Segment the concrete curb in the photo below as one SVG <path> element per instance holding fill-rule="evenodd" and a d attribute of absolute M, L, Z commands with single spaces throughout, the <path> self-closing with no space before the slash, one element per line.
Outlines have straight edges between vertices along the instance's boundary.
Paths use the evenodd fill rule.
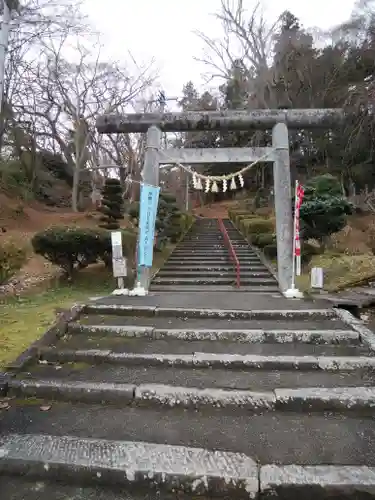
<path fill-rule="evenodd" d="M 321 370 L 329 372 L 364 370 L 375 370 L 375 357 L 355 356 L 275 356 L 203 353 L 181 354 L 151 354 L 115 352 L 108 350 L 85 349 L 77 350 L 61 350 L 46 347 L 40 349 L 39 354 L 41 359 L 52 362 L 76 362 L 99 363 L 103 362 L 133 366 L 179 366 L 197 368 L 219 368 L 249 370 Z"/>
<path fill-rule="evenodd" d="M 206 407 L 221 408 L 231 407 L 233 409 L 243 409 L 249 411 L 269 411 L 274 409 L 276 401 L 273 392 L 257 392 L 238 390 L 228 391 L 228 390 L 212 388 L 201 389 L 184 387 L 178 387 L 154 384 L 143 384 L 136 388 L 135 393 L 135 402 L 139 404 L 168 406 L 172 407 L 177 406 L 188 408 Z"/>
<path fill-rule="evenodd" d="M 115 336 L 133 338 L 154 338 L 154 327 L 145 327 L 133 325 L 129 326 L 105 325 L 90 325 L 73 322 L 68 325 L 68 334 L 77 335 L 86 334 L 94 336 L 108 335 Z"/>
<path fill-rule="evenodd" d="M 359 334 L 361 342 L 365 344 L 373 351 L 375 351 L 375 334 L 369 329 L 365 325 L 360 319 L 358 319 L 348 311 L 340 308 L 336 308 L 335 311 L 340 320 L 352 328 L 356 332 Z"/>
<path fill-rule="evenodd" d="M 96 383 L 76 381 L 56 380 L 40 380 L 28 379 L 20 380 L 14 379 L 8 382 L 9 391 L 18 396 L 26 396 L 66 401 L 77 401 L 85 403 L 114 403 L 119 402 L 129 404 L 133 402 L 134 398 L 135 386 L 130 384 L 110 383 Z"/>
<path fill-rule="evenodd" d="M 170 307 L 144 306 L 136 306 L 112 304 L 107 304 L 89 303 L 84 308 L 83 313 L 88 314 L 98 314 L 153 317 L 152 316 L 196 318 L 243 319 L 283 319 L 287 318 L 300 319 L 329 318 L 336 318 L 337 316 L 334 309 L 307 309 L 253 310 L 235 310 L 209 309 Z"/>
<path fill-rule="evenodd" d="M 350 387 L 328 388 L 319 387 L 317 388 L 279 389 L 274 390 L 276 401 L 276 409 L 281 410 L 323 411 L 374 410 L 375 406 L 375 388 L 371 387 Z"/>
<path fill-rule="evenodd" d="M 365 500 L 375 496 L 375 468 L 363 466 L 321 465 L 307 466 L 294 464 L 290 465 L 279 465 L 269 464 L 258 466 L 254 460 L 244 454 L 177 446 L 138 442 L 110 441 L 106 440 L 45 435 L 13 434 L 0 438 L 0 473 L 5 474 L 27 475 L 42 480 L 54 479 L 78 481 L 84 483 L 119 485 L 138 491 L 142 487 L 163 492 L 186 493 L 196 496 L 209 494 L 229 498 L 300 500 L 302 495 L 306 500 L 336 498 L 343 500 Z"/>
<path fill-rule="evenodd" d="M 159 384 L 142 384 L 138 385 L 117 383 L 94 383 L 83 381 L 70 381 L 50 379 L 28 379 L 18 380 L 14 379 L 9 381 L 9 390 L 10 394 L 22 397 L 35 397 L 43 399 L 97 404 L 104 403 L 115 403 L 125 405 L 175 407 L 180 407 L 194 409 L 222 409 L 229 408 L 233 411 L 246 412 L 287 411 L 317 412 L 332 411 L 369 411 L 373 413 L 375 409 L 375 388 L 369 387 L 312 388 L 282 389 L 261 392 L 242 390 L 230 390 L 215 388 L 209 388 L 201 389 L 193 387 L 183 387 Z"/>
<path fill-rule="evenodd" d="M 291 343 L 298 342 L 308 344 L 334 344 L 357 345 L 361 342 L 359 333 L 349 330 L 262 330 L 210 329 L 163 329 L 151 327 L 141 327 L 129 325 L 120 326 L 114 325 L 91 325 L 75 323 L 70 323 L 68 329 L 69 334 L 82 334 L 102 336 L 109 335 L 132 338 L 151 338 L 156 340 L 169 338 L 180 340 L 221 341 L 226 340 L 235 342 L 250 343 Z"/>
<path fill-rule="evenodd" d="M 373 498 L 375 494 L 375 468 L 363 466 L 321 465 L 311 466 L 289 465 L 285 466 L 271 465 L 265 465 L 260 468 L 260 490 L 262 494 L 261 498 L 276 499 L 300 500 L 303 496 L 305 500 L 336 498 L 342 500 L 362 500 Z"/>
<path fill-rule="evenodd" d="M 45 479 L 67 477 L 96 483 L 117 484 L 126 486 L 154 488 L 160 486 L 165 490 L 174 492 L 178 490 L 196 495 L 207 493 L 216 494 L 241 494 L 250 498 L 255 498 L 259 489 L 259 470 L 255 461 L 243 454 L 177 446 L 139 442 L 128 442 L 43 435 L 29 435 L 10 435 L 0 438 L 0 473 L 26 474 Z"/>

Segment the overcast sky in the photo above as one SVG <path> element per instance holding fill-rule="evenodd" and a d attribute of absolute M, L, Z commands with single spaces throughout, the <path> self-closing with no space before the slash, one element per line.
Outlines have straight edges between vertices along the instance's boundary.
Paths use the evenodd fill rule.
<path fill-rule="evenodd" d="M 86 0 L 86 10 L 93 24 L 103 35 L 104 50 L 103 55 L 108 54 L 112 58 L 119 60 L 123 57 L 127 60 L 127 51 L 131 52 L 138 61 L 147 61 L 155 58 L 160 69 L 160 79 L 168 96 L 180 95 L 183 84 L 192 79 L 198 85 L 202 82 L 201 75 L 204 69 L 193 57 L 202 53 L 202 42 L 193 32 L 199 30 L 210 36 L 217 36 L 220 32 L 220 27 L 212 15 L 220 8 L 221 0 Z M 265 2 L 271 20 L 275 19 L 283 10 L 288 9 L 296 15 L 305 27 L 315 26 L 326 29 L 343 21 L 349 17 L 354 5 L 354 0 L 269 0 Z M 254 0 L 244 0 L 245 6 L 251 9 L 255 2 Z"/>

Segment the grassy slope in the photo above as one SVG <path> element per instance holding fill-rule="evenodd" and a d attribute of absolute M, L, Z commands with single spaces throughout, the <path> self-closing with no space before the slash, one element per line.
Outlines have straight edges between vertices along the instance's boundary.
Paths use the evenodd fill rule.
<path fill-rule="evenodd" d="M 0 303 L 0 367 L 13 360 L 46 331 L 56 318 L 56 308 L 68 308 L 77 303 L 86 302 L 89 297 L 106 295 L 111 293 L 115 286 L 113 277 L 101 266 L 92 266 L 78 273 L 77 278 L 73 284 L 64 284 L 60 286 L 19 298 L 9 298 Z M 169 245 L 164 252 L 155 254 L 153 272 L 159 269 L 174 247 Z"/>

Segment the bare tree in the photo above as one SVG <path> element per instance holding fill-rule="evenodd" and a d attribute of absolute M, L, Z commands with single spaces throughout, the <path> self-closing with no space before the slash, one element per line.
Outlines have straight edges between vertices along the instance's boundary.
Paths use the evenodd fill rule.
<path fill-rule="evenodd" d="M 218 39 L 214 39 L 201 32 L 197 33 L 204 43 L 205 49 L 203 56 L 197 60 L 201 62 L 208 68 L 210 78 L 230 79 L 234 68 L 240 68 L 246 77 L 248 84 L 249 103 L 256 100 L 256 107 L 269 107 L 275 101 L 274 76 L 271 69 L 272 63 L 272 51 L 274 43 L 274 36 L 280 24 L 280 16 L 276 21 L 269 25 L 266 21 L 262 7 L 259 2 L 250 13 L 246 11 L 243 0 L 221 0 L 221 11 L 214 16 L 222 25 L 222 36 Z"/>
<path fill-rule="evenodd" d="M 37 63 L 25 65 L 22 76 L 22 87 L 14 98 L 12 108 L 17 116 L 22 116 L 28 121 L 37 116 L 36 139 L 39 145 L 62 154 L 66 161 L 73 177 L 72 197 L 72 210 L 78 210 L 80 178 L 84 170 L 86 178 L 92 168 L 98 167 L 103 155 L 115 162 L 120 167 L 129 162 L 129 156 L 134 152 L 128 137 L 102 137 L 97 134 L 95 128 L 95 120 L 98 114 L 118 112 L 124 111 L 137 96 L 150 86 L 153 78 L 150 66 L 141 68 L 134 65 L 134 72 L 130 72 L 130 66 L 124 67 L 113 61 L 103 61 L 101 57 L 100 45 L 91 43 L 90 51 L 81 39 L 73 47 L 67 33 L 57 44 L 55 39 L 49 38 L 44 41 L 41 56 Z M 72 53 L 69 63 L 66 57 L 67 50 Z M 32 104 L 31 93 L 35 96 L 36 104 Z M 123 176 L 125 169 L 121 167 L 120 174 Z"/>
<path fill-rule="evenodd" d="M 20 99 L 20 89 L 24 90 L 25 86 L 21 81 L 24 75 L 25 68 L 29 69 L 42 50 L 47 40 L 65 38 L 78 34 L 82 35 L 89 31 L 89 27 L 80 11 L 80 2 L 72 0 L 19 0 L 11 13 L 9 44 L 7 52 L 3 100 L 8 106 L 8 110 L 5 109 L 1 116 L 0 133 L 0 152 L 3 142 L 3 134 L 8 130 L 9 120 L 13 121 L 12 112 L 9 113 L 14 98 L 17 93 Z"/>

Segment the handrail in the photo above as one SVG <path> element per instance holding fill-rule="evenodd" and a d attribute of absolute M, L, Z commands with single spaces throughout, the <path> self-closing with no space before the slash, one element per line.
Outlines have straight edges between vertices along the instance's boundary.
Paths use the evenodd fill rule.
<path fill-rule="evenodd" d="M 219 217 L 218 222 L 219 228 L 228 247 L 231 258 L 235 267 L 236 275 L 236 285 L 239 289 L 240 285 L 240 264 L 236 253 L 225 226 L 222 219 L 220 218 Z"/>

